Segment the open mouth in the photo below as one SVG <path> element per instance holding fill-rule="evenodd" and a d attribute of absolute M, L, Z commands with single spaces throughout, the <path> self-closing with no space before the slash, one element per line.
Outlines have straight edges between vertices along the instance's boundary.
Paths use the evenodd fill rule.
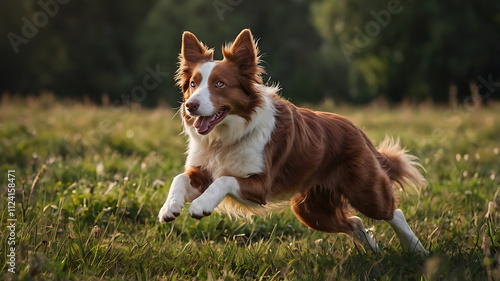
<path fill-rule="evenodd" d="M 227 108 L 223 108 L 214 114 L 209 116 L 198 116 L 195 122 L 194 125 L 198 134 L 204 135 L 208 134 L 214 127 L 224 119 L 227 114 L 229 110 Z"/>

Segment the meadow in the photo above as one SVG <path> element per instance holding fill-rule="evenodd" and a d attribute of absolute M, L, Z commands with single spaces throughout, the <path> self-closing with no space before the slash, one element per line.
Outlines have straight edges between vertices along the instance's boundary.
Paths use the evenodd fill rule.
<path fill-rule="evenodd" d="M 189 217 L 185 209 L 174 223 L 158 224 L 157 215 L 166 198 L 172 178 L 183 171 L 186 138 L 181 134 L 180 120 L 173 109 L 163 106 L 151 110 L 136 106 L 113 108 L 68 101 L 58 101 L 52 97 L 18 99 L 4 95 L 0 108 L 0 183 L 2 187 L 0 244 L 0 279 L 9 280 L 500 280 L 500 105 L 492 102 L 483 106 L 437 106 L 429 103 L 389 106 L 381 103 L 360 107 L 338 105 L 330 101 L 305 107 L 339 113 L 353 120 L 377 144 L 387 135 L 400 138 L 403 145 L 422 160 L 428 185 L 417 192 L 401 192 L 401 207 L 411 228 L 430 252 L 429 256 L 417 256 L 403 252 L 389 224 L 362 218 L 381 248 L 381 254 L 376 254 L 357 245 L 345 235 L 320 233 L 309 229 L 296 219 L 289 207 L 263 218 L 255 218 L 252 222 L 231 219 L 223 214 L 217 214 L 198 220 Z M 13 170 L 15 177 L 16 256 L 15 274 L 8 272 L 8 170 Z"/>

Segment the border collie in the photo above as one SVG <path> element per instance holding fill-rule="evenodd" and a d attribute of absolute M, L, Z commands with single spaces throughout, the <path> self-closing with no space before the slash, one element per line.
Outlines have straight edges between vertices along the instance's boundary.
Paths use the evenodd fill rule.
<path fill-rule="evenodd" d="M 330 233 L 344 233 L 353 237 L 355 241 L 379 253 L 379 247 L 365 230 L 362 220 L 357 216 L 351 215 L 349 210 L 355 209 L 371 219 L 387 221 L 395 231 L 404 250 L 417 253 L 429 254 L 409 227 L 401 210 L 397 209 L 399 201 L 394 189 L 403 185 L 422 186 L 426 181 L 417 168 L 422 166 L 395 141 L 386 138 L 377 149 L 360 128 L 344 117 L 330 113 L 313 111 L 297 107 L 279 96 L 279 87 L 264 84 L 262 80 L 263 69 L 260 63 L 259 53 L 250 30 L 244 29 L 233 42 L 222 49 L 224 60 L 213 60 L 213 50 L 206 47 L 191 32 L 184 32 L 176 80 L 183 93 L 183 102 L 180 109 L 184 130 L 189 139 L 185 171 L 174 178 L 166 201 L 159 213 L 160 223 L 172 221 L 180 214 L 186 202 L 191 202 L 188 212 L 193 218 L 200 219 L 211 214 L 216 208 L 221 211 L 241 216 L 259 215 L 281 202 L 289 202 L 294 213 L 304 224 L 315 230 Z"/>

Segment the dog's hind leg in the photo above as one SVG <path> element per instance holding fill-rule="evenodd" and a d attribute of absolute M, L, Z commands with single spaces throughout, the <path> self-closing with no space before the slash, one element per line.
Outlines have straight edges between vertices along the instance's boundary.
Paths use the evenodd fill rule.
<path fill-rule="evenodd" d="M 403 249 L 407 251 L 419 254 L 423 254 L 428 255 L 429 253 L 423 246 L 419 240 L 410 228 L 405 219 L 403 212 L 398 208 L 394 213 L 393 219 L 387 221 L 391 226 L 394 230 L 400 241 Z"/>
<path fill-rule="evenodd" d="M 347 174 L 346 178 L 342 179 L 343 184 L 342 189 L 343 194 L 347 199 L 350 205 L 365 215 L 373 219 L 387 221 L 395 231 L 401 243 L 404 250 L 416 253 L 428 253 L 414 234 L 409 227 L 401 210 L 396 209 L 398 199 L 394 194 L 393 187 L 393 183 L 385 173 L 380 170 L 372 170 L 370 174 L 367 168 L 364 174 L 358 173 L 357 181 L 348 180 L 354 178 L 355 174 Z"/>
<path fill-rule="evenodd" d="M 366 231 L 363 224 L 362 220 L 358 217 L 357 216 L 353 216 L 349 218 L 352 224 L 354 224 L 354 228 L 352 232 L 348 233 L 347 234 L 351 236 L 355 240 L 359 243 L 364 247 L 367 248 L 368 245 L 375 253 L 380 253 L 380 250 L 378 245 L 373 239 Z"/>
<path fill-rule="evenodd" d="M 380 252 L 378 245 L 366 231 L 362 221 L 358 216 L 350 216 L 347 210 L 346 211 L 340 201 L 333 202 L 329 200 L 331 194 L 328 192 L 314 191 L 310 191 L 305 194 L 300 194 L 292 198 L 291 206 L 293 211 L 300 220 L 306 225 L 315 230 L 330 233 L 345 233 L 352 237 L 356 242 L 360 244 L 365 248 L 370 248 L 376 253 Z"/>

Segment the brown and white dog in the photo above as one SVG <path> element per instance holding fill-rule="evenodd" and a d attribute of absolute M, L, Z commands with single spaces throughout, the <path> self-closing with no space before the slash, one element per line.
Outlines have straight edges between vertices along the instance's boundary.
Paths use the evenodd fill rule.
<path fill-rule="evenodd" d="M 241 32 L 233 43 L 223 47 L 223 61 L 213 61 L 213 50 L 206 48 L 190 31 L 183 34 L 180 64 L 176 77 L 183 94 L 183 102 L 180 110 L 185 132 L 189 138 L 185 171 L 174 178 L 166 201 L 159 214 L 160 223 L 174 220 L 181 212 L 186 201 L 191 202 L 188 213 L 198 219 L 209 215 L 217 208 L 230 214 L 247 215 L 259 214 L 280 202 L 290 202 L 292 210 L 303 223 L 315 230 L 331 233 L 346 233 L 363 245 L 379 253 L 379 247 L 367 233 L 360 218 L 351 215 L 348 209 L 352 207 L 372 219 L 387 221 L 395 231 L 405 250 L 417 253 L 428 253 L 409 227 L 401 210 L 397 209 L 398 199 L 395 193 L 395 186 L 424 184 L 425 180 L 416 167 L 420 165 L 414 156 L 406 154 L 397 142 L 386 139 L 377 149 L 361 130 L 344 117 L 330 113 L 313 111 L 295 106 L 278 95 L 278 87 L 264 84 L 261 77 L 264 71 L 260 65 L 258 50 L 250 30 L 246 29 Z"/>

